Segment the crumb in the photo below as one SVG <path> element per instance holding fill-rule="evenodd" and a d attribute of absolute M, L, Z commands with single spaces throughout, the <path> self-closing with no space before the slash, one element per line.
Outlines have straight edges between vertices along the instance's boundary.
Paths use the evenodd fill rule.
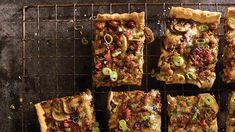
<path fill-rule="evenodd" d="M 23 98 L 19 98 L 19 100 L 22 104 L 23 101 Z"/>
<path fill-rule="evenodd" d="M 11 116 L 6 117 L 10 120 L 11 118 L 12 120 Z"/>
<path fill-rule="evenodd" d="M 36 33 L 33 35 L 37 36 L 39 34 Z"/>
<path fill-rule="evenodd" d="M 85 17 L 88 15 L 84 14 L 84 18 Z"/>
<path fill-rule="evenodd" d="M 15 108 L 16 107 L 12 104 L 11 106 L 10 104 L 10 109 L 14 110 Z"/>
<path fill-rule="evenodd" d="M 158 19 L 157 24 L 160 24 L 160 20 L 159 21 Z"/>
<path fill-rule="evenodd" d="M 28 103 L 31 105 L 34 103 L 30 102 Z"/>
<path fill-rule="evenodd" d="M 74 22 L 72 18 L 71 20 L 68 21 L 71 23 L 73 23 Z"/>

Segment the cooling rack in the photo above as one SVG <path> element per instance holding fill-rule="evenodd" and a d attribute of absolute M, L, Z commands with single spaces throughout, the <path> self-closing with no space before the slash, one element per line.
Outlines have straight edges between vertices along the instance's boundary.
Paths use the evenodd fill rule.
<path fill-rule="evenodd" d="M 191 84 L 167 85 L 151 77 L 151 73 L 152 69 L 158 70 L 157 66 L 162 40 L 163 33 L 166 27 L 166 21 L 171 6 L 179 6 L 212 11 L 218 11 L 223 13 L 226 8 L 235 4 L 222 3 L 212 3 L 208 4 L 202 3 L 192 3 L 188 4 L 178 3 L 103 3 L 101 4 L 65 4 L 24 6 L 23 9 L 22 25 L 23 29 L 22 40 L 22 63 L 23 67 L 22 71 L 23 83 L 20 96 L 24 102 L 21 106 L 22 118 L 21 131 L 39 131 L 39 126 L 34 108 L 32 104 L 43 100 L 70 95 L 74 95 L 86 90 L 87 88 L 91 90 L 94 97 L 94 103 L 97 120 L 100 124 L 101 131 L 107 131 L 107 126 L 108 120 L 106 108 L 107 93 L 111 90 L 119 91 L 140 90 L 148 91 L 151 89 L 159 89 L 161 93 L 162 103 L 162 131 L 167 131 L 168 123 L 168 119 L 166 109 L 167 105 L 166 98 L 166 94 L 177 95 L 195 95 L 199 93 L 209 92 L 215 96 L 220 107 L 220 111 L 218 115 L 218 119 L 219 131 L 225 131 L 225 126 L 227 106 L 227 97 L 229 92 L 235 88 L 234 84 L 224 84 L 221 80 L 220 74 L 222 70 L 221 63 L 222 52 L 224 40 L 223 35 L 223 17 L 221 18 L 220 33 L 220 47 L 216 69 L 217 77 L 212 89 L 208 90 L 201 90 Z M 118 13 L 135 12 L 145 11 L 145 15 L 146 25 L 152 29 L 155 35 L 155 41 L 151 44 L 145 45 L 144 52 L 144 73 L 142 82 L 142 86 L 123 86 L 111 88 L 94 88 L 92 85 L 91 75 L 92 71 L 92 56 L 91 43 L 93 31 L 93 21 L 98 13 Z M 80 41 L 85 37 L 89 42 L 86 46 Z M 77 30 L 76 26 L 83 27 L 83 29 Z"/>

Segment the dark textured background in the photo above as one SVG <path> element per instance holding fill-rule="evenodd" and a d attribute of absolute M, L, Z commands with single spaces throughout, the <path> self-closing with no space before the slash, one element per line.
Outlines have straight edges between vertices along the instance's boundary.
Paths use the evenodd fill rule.
<path fill-rule="evenodd" d="M 24 92 L 27 94 L 27 98 L 28 100 L 24 100 L 20 103 L 19 97 L 22 93 L 21 75 L 22 73 L 21 56 L 21 52 L 20 47 L 22 43 L 21 39 L 22 37 L 22 5 L 46 4 L 51 3 L 49 4 L 62 3 L 92 3 L 100 2 L 98 3 L 107 2 L 107 0 L 88 0 L 84 1 L 80 0 L 1 0 L 0 3 L 0 119 L 0 132 L 25 131 L 35 131 L 35 130 L 39 131 L 38 124 L 31 124 L 28 122 L 22 123 L 23 116 L 27 116 L 24 118 L 36 118 L 35 113 L 27 115 L 22 115 L 21 103 L 25 105 L 30 105 L 40 100 L 29 100 L 35 97 L 42 96 L 35 88 L 26 88 Z M 182 2 L 180 1 L 173 0 L 163 1 L 165 0 L 158 1 L 154 1 L 132 0 L 134 1 L 121 0 L 117 1 L 113 0 L 111 2 Z M 209 0 L 205 1 L 210 3 L 217 2 L 221 2 L 220 0 Z M 182 3 L 193 2 L 201 2 L 199 1 L 191 0 L 186 0 Z M 224 2 L 232 2 L 231 0 L 221 1 Z M 26 125 L 22 127 L 22 124 L 26 124 Z"/>

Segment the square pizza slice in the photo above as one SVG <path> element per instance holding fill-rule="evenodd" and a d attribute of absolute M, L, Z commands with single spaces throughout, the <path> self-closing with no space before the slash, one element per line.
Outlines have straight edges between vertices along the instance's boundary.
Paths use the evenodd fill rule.
<path fill-rule="evenodd" d="M 224 24 L 225 38 L 226 42 L 224 46 L 223 59 L 223 81 L 227 83 L 234 82 L 235 82 L 235 9 L 234 7 L 230 7 L 226 10 L 225 15 L 225 26 Z"/>
<path fill-rule="evenodd" d="M 114 92 L 112 90 L 109 94 L 108 103 L 108 108 L 110 117 L 109 122 L 109 131 L 114 132 L 138 132 L 142 131 L 147 132 L 160 132 L 161 130 L 161 115 L 160 117 L 161 109 L 161 99 L 160 94 L 158 90 L 150 90 L 152 91 L 146 93 L 143 91 L 135 90 L 137 91 L 119 92 Z"/>
<path fill-rule="evenodd" d="M 95 120 L 95 116 L 92 101 L 92 96 L 90 90 L 79 95 L 70 96 L 61 98 L 56 98 L 51 100 L 43 101 L 39 103 L 35 104 L 36 112 L 37 110 L 38 119 L 40 124 L 41 132 L 61 131 L 68 132 L 74 131 L 85 132 L 99 132 L 98 124 Z"/>
<path fill-rule="evenodd" d="M 123 85 L 141 85 L 142 79 L 143 69 L 143 65 L 144 61 L 143 58 L 143 54 L 144 42 L 148 39 L 149 41 L 153 41 L 153 35 L 150 29 L 145 27 L 144 11 L 140 13 L 132 12 L 134 13 L 114 14 L 98 14 L 94 22 L 95 24 L 95 36 L 92 44 L 94 52 L 93 56 L 94 58 L 94 68 L 92 77 L 94 85 L 97 87 L 106 86 L 111 87 Z"/>
<path fill-rule="evenodd" d="M 214 97 L 207 93 L 203 93 L 205 94 L 200 94 L 197 96 L 179 96 L 173 97 L 169 95 L 167 97 L 168 106 L 167 107 L 169 119 L 168 124 L 168 132 L 184 132 L 182 131 L 191 132 L 216 132 L 218 131 L 217 120 L 217 115 L 219 108 L 217 103 Z"/>
<path fill-rule="evenodd" d="M 234 132 L 235 130 L 235 91 L 234 91 L 229 95 L 228 102 L 228 113 L 227 120 L 226 125 L 227 123 L 226 131 L 229 132 Z"/>
<path fill-rule="evenodd" d="M 218 45 L 219 40 L 218 37 L 218 31 L 220 20 L 221 13 L 197 10 L 189 9 L 191 8 L 176 7 L 172 7 L 170 11 L 170 18 L 167 24 L 167 28 L 164 35 L 164 40 L 163 45 L 161 49 L 161 53 L 158 64 L 160 71 L 156 78 L 159 80 L 164 81 L 168 84 L 180 83 L 183 84 L 188 83 L 196 85 L 200 88 L 211 88 L 213 84 L 216 77 L 215 71 L 216 61 L 217 63 Z"/>

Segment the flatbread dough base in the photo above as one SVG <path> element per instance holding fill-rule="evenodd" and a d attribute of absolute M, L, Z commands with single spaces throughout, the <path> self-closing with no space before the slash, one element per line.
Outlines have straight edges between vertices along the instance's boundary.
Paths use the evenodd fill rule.
<path fill-rule="evenodd" d="M 38 119 L 40 124 L 41 132 L 46 132 L 47 131 L 47 127 L 45 119 L 46 119 L 44 115 L 45 113 L 40 103 L 37 103 L 36 105 L 35 103 L 35 107 L 37 112 Z"/>

